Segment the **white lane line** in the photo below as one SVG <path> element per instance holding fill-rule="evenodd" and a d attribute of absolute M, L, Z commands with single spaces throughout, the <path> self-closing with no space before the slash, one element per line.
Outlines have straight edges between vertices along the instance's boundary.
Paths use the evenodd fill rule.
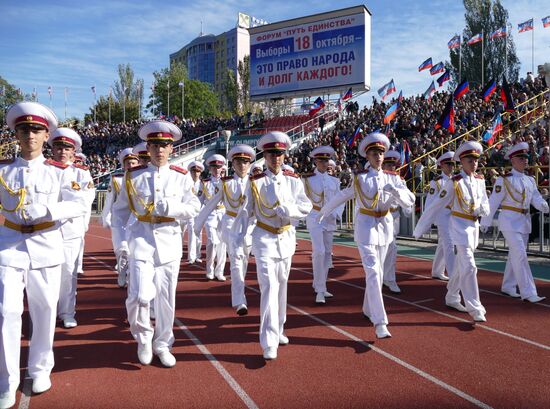
<path fill-rule="evenodd" d="M 413 302 L 415 304 L 417 304 L 429 302 L 436 300 L 433 298 L 427 298 L 429 299 L 425 299 Z"/>
<path fill-rule="evenodd" d="M 210 362 L 239 397 L 243 401 L 247 408 L 254 409 L 258 409 L 257 404 L 252 399 L 244 390 L 240 385 L 229 373 L 201 341 L 176 317 L 175 322 L 178 326 L 195 345 L 200 351 Z"/>
<path fill-rule="evenodd" d="M 494 295 L 495 295 L 508 299 L 513 299 L 513 298 L 501 293 L 483 289 L 480 289 L 480 292 L 488 293 Z M 548 304 L 538 302 L 533 304 L 535 305 L 543 307 L 550 308 L 550 305 Z M 519 302 L 522 301 L 520 298 L 518 298 L 515 300 Z"/>
<path fill-rule="evenodd" d="M 476 323 L 475 326 L 516 340 L 522 342 L 532 345 L 545 350 L 550 350 L 550 346 L 546 345 L 518 336 L 514 335 L 480 323 Z M 415 306 L 418 308 L 462 322 L 472 324 L 471 320 L 460 318 L 450 314 L 446 313 L 421 305 L 395 297 L 389 295 L 383 294 L 384 297 L 409 305 Z M 364 291 L 364 287 L 336 279 L 330 278 L 328 280 L 346 285 L 355 288 L 360 289 Z M 309 275 L 313 275 L 311 272 L 297 268 L 290 268 L 293 270 L 299 271 Z"/>
<path fill-rule="evenodd" d="M 385 351 L 359 338 L 343 329 L 331 324 L 330 323 L 291 304 L 287 304 L 288 307 L 303 315 L 340 334 L 381 355 L 386 358 L 411 371 L 423 378 L 458 396 L 463 399 L 475 405 L 480 408 L 489 409 L 493 408 L 470 395 L 450 385 L 439 379 L 416 367 Z M 250 286 L 245 286 L 249 289 L 259 294 L 259 290 Z"/>

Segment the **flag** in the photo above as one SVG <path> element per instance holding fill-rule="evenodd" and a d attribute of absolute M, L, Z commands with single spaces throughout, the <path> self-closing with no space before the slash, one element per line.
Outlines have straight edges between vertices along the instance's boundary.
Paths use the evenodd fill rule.
<path fill-rule="evenodd" d="M 483 141 L 489 146 L 493 145 L 493 144 L 499 133 L 503 131 L 503 126 L 501 117 L 500 112 L 499 113 L 498 111 L 493 120 L 493 123 L 491 127 L 492 128 L 487 129 L 483 135 Z"/>
<path fill-rule="evenodd" d="M 318 112 L 325 107 L 325 104 L 321 97 L 318 97 L 315 101 L 313 105 L 310 109 L 309 112 L 309 116 L 313 116 Z"/>
<path fill-rule="evenodd" d="M 37 94 L 35 86 L 33 89 L 32 96 L 33 100 L 36 100 Z"/>
<path fill-rule="evenodd" d="M 432 59 L 431 57 L 427 59 L 418 67 L 418 71 L 420 72 L 426 69 L 428 69 L 432 68 Z"/>
<path fill-rule="evenodd" d="M 504 76 L 501 91 L 501 100 L 503 101 L 505 110 L 507 112 L 514 112 L 515 108 L 513 100 L 510 89 L 505 77 Z"/>
<path fill-rule="evenodd" d="M 451 49 L 457 48 L 460 47 L 461 43 L 461 39 L 459 35 L 455 35 L 448 43 L 448 48 Z"/>
<path fill-rule="evenodd" d="M 487 102 L 488 102 L 491 96 L 496 90 L 496 83 L 493 79 L 487 83 L 482 91 L 482 97 L 486 103 Z"/>
<path fill-rule="evenodd" d="M 93 86 L 91 86 L 91 90 L 95 97 L 96 91 L 95 85 Z"/>
<path fill-rule="evenodd" d="M 441 88 L 445 82 L 450 80 L 450 72 L 447 70 L 436 80 Z"/>
<path fill-rule="evenodd" d="M 450 96 L 447 104 L 441 116 L 438 120 L 435 126 L 435 129 L 443 128 L 447 129 L 450 133 L 454 133 L 455 129 L 454 124 L 454 102 L 453 96 Z"/>
<path fill-rule="evenodd" d="M 532 18 L 522 23 L 518 24 L 518 32 L 520 33 L 533 30 L 533 20 Z"/>
<path fill-rule="evenodd" d="M 48 93 L 51 97 L 53 90 L 51 86 L 50 85 L 48 88 Z"/>
<path fill-rule="evenodd" d="M 458 100 L 468 92 L 469 92 L 469 84 L 468 80 L 464 80 L 458 85 L 454 93 L 454 99 L 457 100 Z"/>
<path fill-rule="evenodd" d="M 359 125 L 352 136 L 349 138 L 347 142 L 349 147 L 353 147 L 355 146 L 358 139 L 362 133 L 363 132 L 360 125 Z"/>
<path fill-rule="evenodd" d="M 493 40 L 497 38 L 506 37 L 507 35 L 507 30 L 506 26 L 505 26 L 496 30 L 492 33 L 490 35 L 490 40 Z"/>
<path fill-rule="evenodd" d="M 444 64 L 441 62 L 439 62 L 439 63 L 435 65 L 430 69 L 430 73 L 432 76 L 442 72 L 445 70 Z"/>
<path fill-rule="evenodd" d="M 399 150 L 400 152 L 400 165 L 402 168 L 400 172 L 402 177 L 407 178 L 411 177 L 412 175 L 410 168 L 410 166 L 406 166 L 410 163 L 411 151 L 410 146 L 407 140 L 402 140 Z"/>
<path fill-rule="evenodd" d="M 545 28 L 550 27 L 550 14 L 549 16 L 542 18 L 543 27 Z"/>
<path fill-rule="evenodd" d="M 483 39 L 482 34 L 480 33 L 470 38 L 467 43 L 468 45 L 472 45 L 482 41 Z"/>
<path fill-rule="evenodd" d="M 402 90 L 401 90 L 398 96 L 398 101 L 401 102 L 402 102 L 403 98 Z"/>
<path fill-rule="evenodd" d="M 339 98 L 337 104 L 337 111 L 340 112 L 343 110 L 342 98 Z"/>
<path fill-rule="evenodd" d="M 399 107 L 399 102 L 396 102 L 387 110 L 383 121 L 384 124 L 388 124 L 395 118 L 397 111 Z"/>
<path fill-rule="evenodd" d="M 382 99 L 383 100 L 392 93 L 397 91 L 393 80 L 393 78 L 391 81 L 385 84 L 377 91 L 379 95 Z"/>
<path fill-rule="evenodd" d="M 423 95 L 425 99 L 429 101 L 431 98 L 431 97 L 435 91 L 435 85 L 433 80 L 431 84 L 428 88 Z"/>
<path fill-rule="evenodd" d="M 341 101 L 346 101 L 352 98 L 353 94 L 352 95 L 352 90 L 351 86 L 341 99 L 343 100 Z"/>

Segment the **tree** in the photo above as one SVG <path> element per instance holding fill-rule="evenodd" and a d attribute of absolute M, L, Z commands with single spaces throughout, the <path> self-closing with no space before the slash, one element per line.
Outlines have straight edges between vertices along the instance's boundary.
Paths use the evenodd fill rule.
<path fill-rule="evenodd" d="M 224 86 L 224 91 L 222 95 L 220 95 L 222 105 L 224 109 L 234 114 L 238 114 L 238 86 L 236 77 L 234 71 L 230 69 L 227 69 L 225 81 Z"/>
<path fill-rule="evenodd" d="M 215 93 L 209 84 L 196 80 L 191 80 L 187 79 L 187 71 L 184 65 L 176 63 L 169 67 L 153 73 L 154 79 L 154 83 L 147 107 L 155 117 L 162 114 L 168 116 L 181 116 L 182 109 L 182 87 L 183 91 L 184 113 L 185 118 L 194 118 L 218 115 L 218 99 Z M 182 83 L 183 87 L 178 84 Z"/>
<path fill-rule="evenodd" d="M 5 121 L 5 114 L 8 108 L 12 105 L 23 100 L 24 97 L 20 89 L 16 89 L 15 86 L 9 83 L 4 79 L 0 75 L 0 124 L 3 124 Z"/>
<path fill-rule="evenodd" d="M 95 114 L 98 121 L 105 121 L 109 120 L 109 107 L 111 111 L 110 119 L 114 122 L 120 122 L 138 119 L 141 117 L 141 110 L 143 98 L 143 79 L 138 79 L 134 80 L 134 74 L 133 70 L 129 64 L 119 64 L 118 69 L 118 75 L 119 79 L 112 86 L 112 95 L 106 96 L 100 96 L 95 106 Z M 90 109 L 90 114 L 85 115 L 85 121 L 93 121 L 94 117 L 94 105 Z"/>
<path fill-rule="evenodd" d="M 464 79 L 468 79 L 471 84 L 482 85 L 482 65 L 481 61 L 482 47 L 484 52 L 483 73 L 483 82 L 485 83 L 492 78 L 499 80 L 504 74 L 509 82 L 517 81 L 519 72 L 519 60 L 517 56 L 514 42 L 510 32 L 511 28 L 509 21 L 508 13 L 499 0 L 464 0 L 466 26 L 462 33 L 461 58 L 461 71 L 459 67 L 459 48 L 450 49 L 450 63 L 447 61 L 447 67 L 452 69 L 454 78 L 454 85 Z M 491 40 L 490 35 L 498 29 L 507 27 L 508 36 Z M 469 39 L 483 32 L 483 42 L 471 45 L 465 44 Z M 460 70 L 462 75 L 459 79 Z"/>
<path fill-rule="evenodd" d="M 241 113 L 246 113 L 251 111 L 252 107 L 250 101 L 250 56 L 246 55 L 242 60 L 238 62 L 237 73 L 238 71 L 238 96 L 240 108 L 242 109 Z"/>

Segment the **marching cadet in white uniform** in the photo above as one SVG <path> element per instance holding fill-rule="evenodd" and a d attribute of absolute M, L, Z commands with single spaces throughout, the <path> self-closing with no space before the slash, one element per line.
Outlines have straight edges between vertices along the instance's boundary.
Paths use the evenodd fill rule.
<path fill-rule="evenodd" d="M 126 228 L 127 243 L 121 244 L 128 255 L 129 269 L 128 297 L 126 303 L 131 333 L 138 343 L 138 359 L 144 365 L 150 364 L 155 353 L 164 367 L 172 367 L 177 363 L 170 351 L 174 342 L 173 327 L 175 312 L 175 297 L 182 251 L 182 238 L 179 220 L 196 216 L 200 205 L 198 199 L 192 192 L 191 178 L 187 174 L 187 170 L 168 164 L 168 159 L 173 150 L 173 142 L 181 139 L 181 130 L 173 124 L 165 121 L 153 121 L 143 125 L 139 131 L 140 138 L 147 141 L 147 148 L 151 156 L 151 162 L 146 166 L 137 167 L 127 171 L 120 194 L 113 208 L 112 229 Z M 156 320 L 154 329 L 151 324 L 149 305 L 154 298 Z"/>
<path fill-rule="evenodd" d="M 245 291 L 245 281 L 251 245 L 250 237 L 246 234 L 244 243 L 234 243 L 231 237 L 231 232 L 235 218 L 244 202 L 244 192 L 249 179 L 248 172 L 250 163 L 255 157 L 254 149 L 247 145 L 236 145 L 228 152 L 228 160 L 232 162 L 232 166 L 235 172 L 233 176 L 226 176 L 221 179 L 221 188 L 208 202 L 196 218 L 196 235 L 201 230 L 208 217 L 221 203 L 226 208 L 217 230 L 221 231 L 221 240 L 228 244 L 231 279 L 231 294 L 232 304 L 238 315 L 244 315 L 248 313 Z"/>
<path fill-rule="evenodd" d="M 325 298 L 329 298 L 333 295 L 328 292 L 326 284 L 330 265 L 334 231 L 336 230 L 336 219 L 339 213 L 337 209 L 320 222 L 317 221 L 318 214 L 324 204 L 329 202 L 340 190 L 340 181 L 327 173 L 329 159 L 334 156 L 334 149 L 329 146 L 319 146 L 311 151 L 309 156 L 314 160 L 315 168 L 313 173 L 302 175 L 305 192 L 312 203 L 313 209 L 308 215 L 306 219 L 307 228 L 310 234 L 312 246 L 313 286 L 316 295 L 315 302 L 319 304 L 325 304 Z"/>
<path fill-rule="evenodd" d="M 389 243 L 383 265 L 383 270 L 384 274 L 383 279 L 383 285 L 385 286 L 393 293 L 400 294 L 401 290 L 397 284 L 396 279 L 397 244 L 397 239 L 400 229 L 400 206 L 395 206 L 390 208 L 390 213 L 393 219 L 393 233 L 394 239 Z M 399 174 L 395 172 L 397 164 L 401 157 L 400 153 L 394 150 L 390 150 L 385 153 L 382 168 L 387 173 L 394 174 L 400 178 Z M 402 209 L 405 215 L 409 218 L 414 208 L 414 203 L 413 205 Z"/>
<path fill-rule="evenodd" d="M 284 326 L 286 319 L 287 295 L 287 285 L 291 264 L 291 259 L 296 247 L 295 228 L 291 222 L 305 218 L 312 208 L 312 204 L 307 197 L 300 179 L 293 174 L 282 171 L 284 156 L 292 144 L 287 134 L 275 131 L 261 137 L 257 145 L 257 149 L 263 151 L 267 169 L 264 173 L 251 177 L 244 196 L 245 202 L 234 223 L 232 231 L 234 242 L 240 246 L 243 246 L 251 215 L 256 216 L 256 225 L 252 233 L 252 248 L 256 261 L 257 275 L 261 293 L 260 310 L 260 344 L 263 350 L 263 355 L 266 360 L 276 359 L 278 346 L 288 344 L 289 340 L 284 334 Z"/>
<path fill-rule="evenodd" d="M 142 142 L 133 147 L 132 152 L 138 157 L 139 165 L 146 165 L 150 162 L 151 158 L 149 151 L 147 149 L 147 144 L 146 142 Z"/>
<path fill-rule="evenodd" d="M 219 225 L 225 211 L 223 204 L 218 204 L 216 208 L 209 214 L 206 223 L 206 233 L 207 237 L 206 252 L 206 277 L 210 280 L 215 278 L 220 281 L 225 281 L 224 271 L 226 259 L 226 243 L 221 239 Z M 202 180 L 198 196 L 203 206 L 207 206 L 212 197 L 218 193 L 221 189 L 221 173 L 226 161 L 224 157 L 218 154 L 214 154 L 205 161 L 211 176 Z"/>
<path fill-rule="evenodd" d="M 71 181 L 73 189 L 83 191 L 87 200 L 86 205 L 86 215 L 63 220 L 61 224 L 61 231 L 63 238 L 63 247 L 65 258 L 61 271 L 61 281 L 59 299 L 57 309 L 58 318 L 62 320 L 64 328 L 73 328 L 77 326 L 77 322 L 75 318 L 77 283 L 80 257 L 84 244 L 84 237 L 88 224 L 87 215 L 91 210 L 91 206 L 95 196 L 95 191 L 90 172 L 86 166 L 72 163 L 75 153 L 81 146 L 81 138 L 74 130 L 67 128 L 57 128 L 50 137 L 47 143 L 51 146 L 54 160 L 68 166 L 64 171 Z"/>
<path fill-rule="evenodd" d="M 86 155 L 81 152 L 82 151 L 77 151 L 74 157 L 73 163 L 75 166 L 80 165 L 84 166 L 84 167 L 88 168 L 86 165 L 87 159 Z M 77 263 L 78 263 L 78 275 L 84 274 L 83 267 L 83 259 L 85 243 L 84 238 L 82 241 Z M 92 212 L 91 205 L 89 211 L 86 212 L 85 219 L 85 231 L 88 231 L 91 218 L 91 210 Z M 91 200 L 91 204 L 95 198 L 95 189 L 90 189 L 90 194 L 93 193 Z"/>
<path fill-rule="evenodd" d="M 255 163 L 251 165 L 250 170 L 250 175 L 257 175 L 263 173 L 263 166 L 257 163 Z"/>
<path fill-rule="evenodd" d="M 331 158 L 328 162 L 328 164 L 327 173 L 332 176 L 336 176 L 335 174 L 336 166 L 336 162 L 332 159 Z"/>
<path fill-rule="evenodd" d="M 490 213 L 481 219 L 481 229 L 484 233 L 492 225 L 492 221 L 497 209 L 501 209 L 498 219 L 498 226 L 504 237 L 509 248 L 509 252 L 501 289 L 503 293 L 514 298 L 520 297 L 524 300 L 535 303 L 546 299 L 537 295 L 537 291 L 528 260 L 526 252 L 529 234 L 531 230 L 531 216 L 529 210 L 531 205 L 541 212 L 548 213 L 549 209 L 548 203 L 543 199 L 537 188 L 534 178 L 524 174 L 528 164 L 529 145 L 524 141 L 511 147 L 506 153 L 504 157 L 512 162 L 512 171 L 503 177 L 497 178 L 491 195 L 489 199 Z M 517 294 L 516 286 L 519 286 L 519 294 Z"/>
<path fill-rule="evenodd" d="M 126 148 L 118 153 L 118 159 L 122 169 L 113 173 L 108 187 L 102 214 L 102 224 L 111 230 L 112 242 L 117 262 L 116 267 L 118 277 L 117 282 L 119 287 L 125 287 L 127 280 L 127 257 L 121 260 L 121 254 L 117 251 L 121 248 L 121 244 L 125 239 L 125 229 L 111 229 L 111 228 L 112 208 L 120 193 L 121 187 L 124 182 L 124 172 L 139 165 L 139 160 L 137 154 L 133 153 L 133 148 Z"/>
<path fill-rule="evenodd" d="M 447 282 L 454 271 L 455 257 L 452 241 L 450 234 L 449 223 L 451 216 L 451 209 L 448 207 L 444 207 L 439 212 L 435 220 L 438 231 L 438 242 L 432 265 L 431 277 Z M 430 181 L 430 188 L 426 199 L 424 209 L 428 208 L 436 197 L 438 197 L 442 188 L 452 177 L 454 162 L 453 158 L 455 152 L 449 151 L 440 156 L 437 160 L 437 165 L 441 167 L 442 173 Z M 446 269 L 448 276 L 444 275 Z"/>
<path fill-rule="evenodd" d="M 369 168 L 354 175 L 352 183 L 349 187 L 343 190 L 321 209 L 320 216 L 325 217 L 331 213 L 335 208 L 353 198 L 356 198 L 356 205 L 354 236 L 358 246 L 366 276 L 366 283 L 364 299 L 362 310 L 364 315 L 374 324 L 376 336 L 381 339 L 392 336 L 387 328 L 388 320 L 384 306 L 382 294 L 383 266 L 388 244 L 394 239 L 393 232 L 393 224 L 390 208 L 396 205 L 407 207 L 414 205 L 415 197 L 408 189 L 400 177 L 392 173 L 384 172 L 381 168 L 385 152 L 389 149 L 390 144 L 386 135 L 379 133 L 371 133 L 362 140 L 358 149 L 361 156 L 366 157 L 370 164 Z"/>
<path fill-rule="evenodd" d="M 0 161 L 0 211 L 4 218 L 0 231 L 0 408 L 9 408 L 16 403 L 16 391 L 20 382 L 20 355 L 22 316 L 24 309 L 24 295 L 25 291 L 32 325 L 28 359 L 28 373 L 33 380 L 32 389 L 33 393 L 43 393 L 51 387 L 50 374 L 54 364 L 53 345 L 56 317 L 56 308 L 60 288 L 61 266 L 64 260 L 62 235 L 58 221 L 68 217 L 85 215 L 85 201 L 81 190 L 74 189 L 70 180 L 65 178 L 63 170 L 67 166 L 44 158 L 42 151 L 51 131 L 55 130 L 57 123 L 56 115 L 45 106 L 34 102 L 22 102 L 11 106 L 6 117 L 8 126 L 15 131 L 20 147 L 20 158 Z"/>
<path fill-rule="evenodd" d="M 202 262 L 201 256 L 202 238 L 201 230 L 198 235 L 195 233 L 194 228 L 196 216 L 195 217 L 187 219 L 186 226 L 188 237 L 188 260 L 189 264 L 200 263 Z M 195 195 L 198 195 L 201 183 L 200 175 L 205 169 L 203 164 L 199 161 L 192 161 L 187 167 L 192 180 L 193 187 L 192 190 Z"/>
<path fill-rule="evenodd" d="M 474 252 L 478 245 L 479 233 L 479 228 L 478 218 L 485 216 L 489 213 L 489 207 L 484 178 L 475 172 L 478 165 L 478 160 L 483 151 L 482 147 L 478 142 L 468 141 L 461 144 L 454 156 L 455 161 L 461 160 L 462 171 L 444 184 L 439 195 L 422 214 L 413 233 L 416 238 L 428 231 L 442 209 L 446 206 L 451 206 L 451 216 L 449 227 L 452 242 L 456 252 L 456 257 L 454 270 L 447 285 L 446 305 L 461 312 L 468 312 L 476 322 L 485 322 L 486 311 L 480 301 Z M 465 307 L 460 302 L 460 291 L 464 299 Z"/>

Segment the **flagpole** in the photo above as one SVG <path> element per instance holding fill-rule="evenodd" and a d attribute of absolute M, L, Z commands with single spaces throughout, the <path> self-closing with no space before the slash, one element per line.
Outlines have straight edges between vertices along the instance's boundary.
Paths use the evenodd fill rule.
<path fill-rule="evenodd" d="M 508 26 L 507 28 L 507 32 L 505 38 L 505 75 L 507 78 L 507 73 L 508 55 L 508 49 L 507 45 L 508 41 Z M 511 32 L 511 24 L 510 26 L 510 34 Z"/>
<path fill-rule="evenodd" d="M 167 116 L 169 119 L 170 107 L 170 79 L 168 79 L 167 90 Z"/>
<path fill-rule="evenodd" d="M 109 89 L 109 93 L 108 110 L 108 119 L 110 125 L 111 123 L 111 107 L 112 91 L 112 87 L 110 87 Z"/>
<path fill-rule="evenodd" d="M 459 84 L 461 81 L 461 55 L 462 41 L 463 39 L 461 34 L 459 37 L 460 42 L 459 40 Z"/>
<path fill-rule="evenodd" d="M 64 91 L 65 103 L 65 122 L 67 119 L 67 88 L 66 86 Z"/>
<path fill-rule="evenodd" d="M 534 75 L 535 70 L 534 69 L 534 33 L 535 29 L 534 22 L 534 16 L 532 19 L 532 56 L 532 74 Z"/>
<path fill-rule="evenodd" d="M 483 28 L 481 31 L 481 87 L 482 89 L 485 81 L 485 71 L 483 53 L 485 46 L 485 34 Z"/>

